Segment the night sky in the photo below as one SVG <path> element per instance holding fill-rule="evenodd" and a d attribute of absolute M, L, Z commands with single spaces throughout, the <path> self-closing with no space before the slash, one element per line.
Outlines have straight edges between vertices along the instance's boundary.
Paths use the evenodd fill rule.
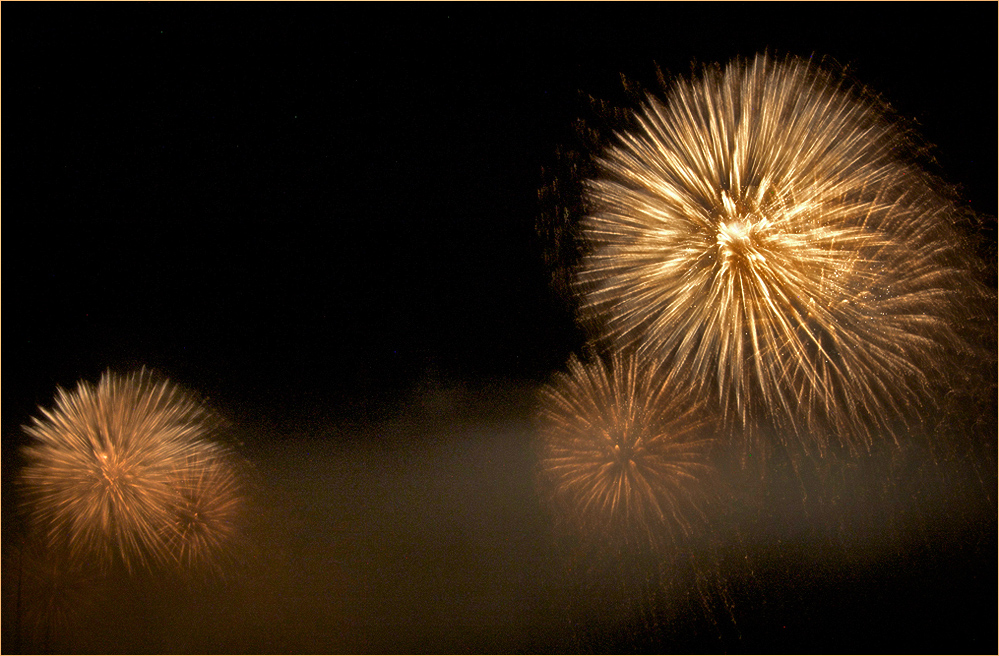
<path fill-rule="evenodd" d="M 257 574 L 194 598 L 183 589 L 157 589 L 111 624 L 23 649 L 219 652 L 400 651 L 993 651 L 995 647 L 995 489 L 984 503 L 991 524 L 976 533 L 980 515 L 925 529 L 923 539 L 872 548 L 868 559 L 826 559 L 807 541 L 758 558 L 754 577 L 729 577 L 731 610 L 670 610 L 650 621 L 600 608 L 599 600 L 565 602 L 577 586 L 545 541 L 545 520 L 533 490 L 530 418 L 534 391 L 584 345 L 566 303 L 551 289 L 538 232 L 539 190 L 592 96 L 624 105 L 621 74 L 653 86 L 656 68 L 686 76 L 692 62 L 722 62 L 759 52 L 832 57 L 880 94 L 934 146 L 934 172 L 958 187 L 961 200 L 981 215 L 996 217 L 996 4 L 472 5 L 170 4 L 9 5 L 4 50 L 5 332 L 3 439 L 4 527 L 13 526 L 12 479 L 23 424 L 62 387 L 144 366 L 197 393 L 230 423 L 252 468 L 260 519 L 247 530 Z M 995 258 L 994 217 L 980 236 L 981 257 Z M 6 577 L 4 641 L 11 634 Z"/>

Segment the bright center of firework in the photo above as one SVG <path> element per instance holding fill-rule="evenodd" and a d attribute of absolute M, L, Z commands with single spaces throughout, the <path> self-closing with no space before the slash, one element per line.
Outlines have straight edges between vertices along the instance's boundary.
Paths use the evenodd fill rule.
<path fill-rule="evenodd" d="M 623 434 L 619 430 L 617 433 L 609 436 L 612 444 L 611 451 L 615 460 L 619 465 L 624 464 L 632 460 L 634 456 L 634 449 L 631 441 Z"/>
<path fill-rule="evenodd" d="M 631 450 L 626 444 L 622 449 L 622 445 L 616 443 L 613 448 L 615 456 L 619 462 L 625 462 L 631 460 Z"/>
<path fill-rule="evenodd" d="M 763 222 L 755 223 L 745 217 L 725 222 L 721 222 L 718 230 L 717 241 L 722 255 L 725 261 L 737 258 L 745 259 L 750 262 L 763 262 L 765 258 L 757 247 L 757 235 Z"/>
<path fill-rule="evenodd" d="M 177 520 L 178 524 L 186 530 L 192 529 L 198 526 L 201 520 L 201 514 L 196 507 L 190 504 L 185 507 L 181 507 L 176 509 Z"/>
<path fill-rule="evenodd" d="M 103 453 L 98 453 L 98 466 L 97 479 L 103 479 L 103 485 L 109 490 L 117 491 L 124 486 L 128 484 L 131 478 L 130 474 L 127 468 L 115 458 Z"/>

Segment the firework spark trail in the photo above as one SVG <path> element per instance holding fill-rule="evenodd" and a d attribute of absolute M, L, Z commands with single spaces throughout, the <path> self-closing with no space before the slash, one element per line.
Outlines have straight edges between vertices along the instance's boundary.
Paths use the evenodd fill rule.
<path fill-rule="evenodd" d="M 540 469 L 542 486 L 559 512 L 588 539 L 647 544 L 657 549 L 668 547 L 693 532 L 693 527 L 704 518 L 712 469 L 707 460 L 712 440 L 705 437 L 706 424 L 701 415 L 701 407 L 682 396 L 675 396 L 667 381 L 664 385 L 653 372 L 638 367 L 635 360 L 612 356 L 606 364 L 599 361 L 586 366 L 573 356 L 568 365 L 568 370 L 542 391 L 539 415 L 541 448 Z"/>
<path fill-rule="evenodd" d="M 590 247 L 577 279 L 584 317 L 600 323 L 611 346 L 662 364 L 664 370 L 685 377 L 687 386 L 718 401 L 727 422 L 750 429 L 762 419 L 789 427 L 807 450 L 822 453 L 837 442 L 855 453 L 871 448 L 875 427 L 892 436 L 897 421 L 909 419 L 928 399 L 927 389 L 946 368 L 945 355 L 962 347 L 953 327 L 959 317 L 962 289 L 972 286 L 953 227 L 957 213 L 952 203 L 933 191 L 929 177 L 916 167 L 909 136 L 865 91 L 806 61 L 759 58 L 706 71 L 702 79 L 678 84 L 663 103 L 650 95 L 634 123 L 600 159 L 601 174 L 589 182 L 583 235 Z"/>
<path fill-rule="evenodd" d="M 74 559 L 99 561 L 105 568 L 119 558 L 129 571 L 137 565 L 176 564 L 189 559 L 187 537 L 178 534 L 178 510 L 190 502 L 183 496 L 193 480 L 199 495 L 208 494 L 203 482 L 224 482 L 223 505 L 229 512 L 238 499 L 232 479 L 219 479 L 214 472 L 222 449 L 206 439 L 214 422 L 210 414 L 168 382 L 154 383 L 145 370 L 127 377 L 105 374 L 96 387 L 82 381 L 73 393 L 58 389 L 54 409 L 41 409 L 42 418 L 35 417 L 25 431 L 35 440 L 23 449 L 27 462 L 20 476 L 30 521 L 52 550 L 66 549 Z M 220 538 L 229 531 L 215 523 L 212 528 Z M 218 520 L 224 524 L 232 515 L 216 513 Z"/>

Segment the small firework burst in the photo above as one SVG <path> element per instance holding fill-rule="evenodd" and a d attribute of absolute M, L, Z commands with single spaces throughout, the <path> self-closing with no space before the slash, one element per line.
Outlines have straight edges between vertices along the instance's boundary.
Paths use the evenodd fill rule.
<path fill-rule="evenodd" d="M 539 415 L 541 485 L 561 517 L 588 539 L 624 545 L 650 546 L 658 552 L 689 536 L 704 518 L 713 470 L 707 459 L 712 442 L 700 405 L 673 390 L 669 381 L 660 381 L 652 370 L 639 367 L 635 360 L 614 355 L 605 363 L 599 360 L 587 366 L 574 357 L 569 361 L 567 374 L 559 374 L 554 382 L 542 391 Z"/>
<path fill-rule="evenodd" d="M 216 420 L 204 408 L 166 381 L 155 383 L 146 371 L 123 377 L 106 373 L 96 386 L 82 381 L 73 393 L 58 389 L 54 409 L 45 409 L 24 430 L 35 440 L 23 449 L 27 462 L 20 476 L 28 515 L 33 528 L 52 551 L 64 551 L 73 559 L 98 562 L 105 568 L 119 561 L 130 571 L 138 565 L 173 564 L 190 560 L 189 550 L 203 550 L 189 543 L 190 532 L 179 533 L 178 514 L 192 503 L 206 503 L 212 510 L 211 532 L 219 541 L 229 533 L 218 524 L 227 520 L 238 501 L 234 481 L 219 462 L 220 448 L 208 439 Z M 215 483 L 220 489 L 207 489 Z"/>
<path fill-rule="evenodd" d="M 910 136 L 872 94 L 809 62 L 761 57 L 706 71 L 701 79 L 677 84 L 663 103 L 650 95 L 633 124 L 598 160 L 602 172 L 588 183 L 583 233 L 589 248 L 577 278 L 584 317 L 599 324 L 611 346 L 637 355 L 679 375 L 698 396 L 714 400 L 731 426 L 779 425 L 779 436 L 794 436 L 807 451 L 821 454 L 836 444 L 858 454 L 870 448 L 877 434 L 895 436 L 899 423 L 918 419 L 931 400 L 930 390 L 964 346 L 955 329 L 973 281 L 954 225 L 960 213 L 916 164 Z"/>
<path fill-rule="evenodd" d="M 47 548 L 47 546 L 29 539 L 19 543 L 11 553 L 5 553 L 6 559 L 4 575 L 16 598 L 14 609 L 18 636 L 26 644 L 45 651 L 57 646 L 65 648 L 93 610 L 104 587 L 99 569 L 93 564 L 69 556 L 64 550 Z"/>
<path fill-rule="evenodd" d="M 228 454 L 220 452 L 207 459 L 200 454 L 190 458 L 187 465 L 177 471 L 172 483 L 176 495 L 170 509 L 171 522 L 166 530 L 168 550 L 181 565 L 189 569 L 216 568 L 222 564 L 236 535 L 240 516 L 245 509 L 241 481 L 235 465 Z"/>

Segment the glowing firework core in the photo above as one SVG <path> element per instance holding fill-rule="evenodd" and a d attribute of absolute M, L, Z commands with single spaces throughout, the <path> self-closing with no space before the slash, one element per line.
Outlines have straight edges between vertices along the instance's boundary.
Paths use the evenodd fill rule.
<path fill-rule="evenodd" d="M 636 454 L 636 448 L 638 440 L 630 436 L 625 428 L 620 427 L 616 427 L 609 432 L 609 438 L 612 445 L 613 454 L 616 460 L 618 466 L 626 466 L 633 461 Z"/>
<path fill-rule="evenodd" d="M 751 264 L 755 262 L 765 262 L 765 257 L 760 251 L 757 236 L 763 223 L 753 224 L 746 220 L 737 220 L 719 225 L 718 242 L 724 262 L 737 258 L 741 258 Z"/>

